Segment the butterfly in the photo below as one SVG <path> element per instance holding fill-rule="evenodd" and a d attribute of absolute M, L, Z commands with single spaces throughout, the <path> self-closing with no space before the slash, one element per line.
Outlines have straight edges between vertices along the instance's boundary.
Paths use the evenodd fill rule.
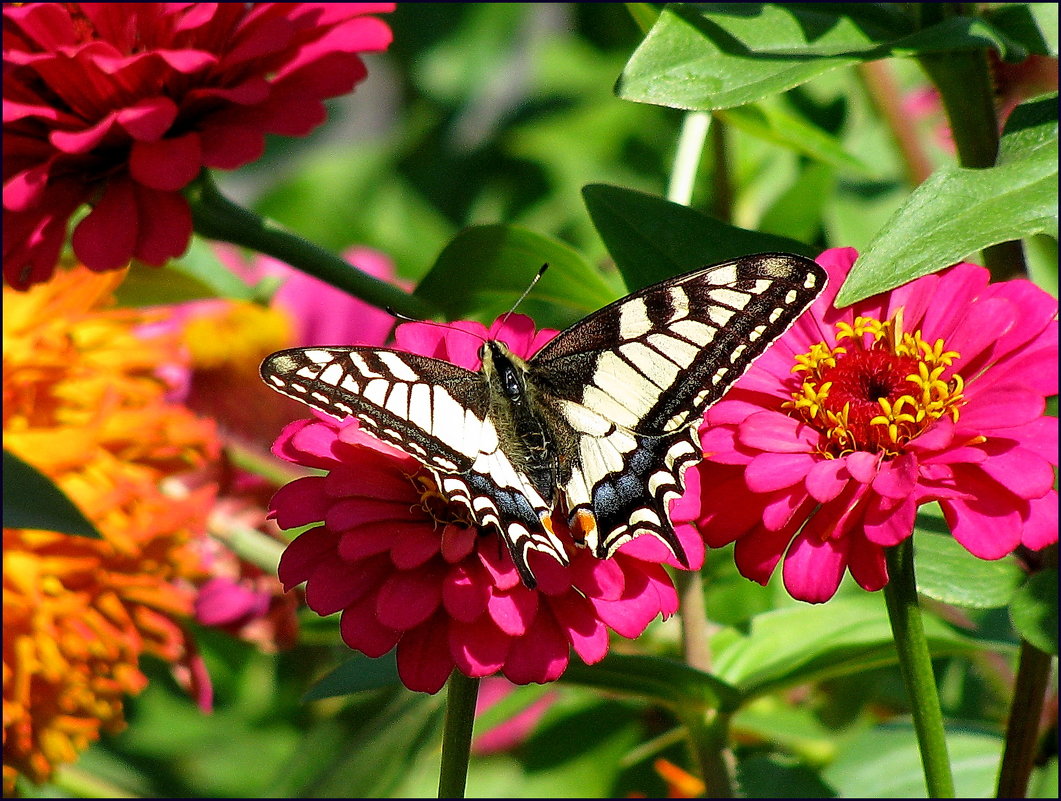
<path fill-rule="evenodd" d="M 683 471 L 703 458 L 697 432 L 704 414 L 826 288 L 827 274 L 817 263 L 790 253 L 750 255 L 674 277 L 631 293 L 572 324 L 526 361 L 499 341 L 485 341 L 479 352 L 483 367 L 477 372 L 440 360 L 386 348 L 355 346 L 294 348 L 271 354 L 261 365 L 261 378 L 273 389 L 336 418 L 356 417 L 362 430 L 424 463 L 447 498 L 468 508 L 475 525 L 498 530 L 526 587 L 537 584 L 527 558 L 535 550 L 568 565 L 568 552 L 553 526 L 554 510 L 567 514 L 570 532 L 599 558 L 609 558 L 625 543 L 641 535 L 657 537 L 683 566 L 690 564 L 669 518 L 669 502 L 684 493 Z"/>

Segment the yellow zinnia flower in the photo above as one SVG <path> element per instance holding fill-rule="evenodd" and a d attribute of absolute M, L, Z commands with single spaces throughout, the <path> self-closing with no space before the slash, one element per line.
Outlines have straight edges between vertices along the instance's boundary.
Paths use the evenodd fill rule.
<path fill-rule="evenodd" d="M 213 425 L 168 398 L 171 389 L 159 371 L 185 364 L 177 334 L 144 331 L 153 316 L 141 310 L 106 307 L 123 274 L 96 274 L 78 267 L 24 293 L 3 290 L 3 446 L 50 477 L 102 531 L 103 541 L 52 532 L 3 529 L 3 658 L 4 790 L 10 793 L 18 776 L 44 782 L 57 764 L 72 761 L 101 732 L 122 728 L 122 696 L 140 691 L 147 682 L 137 663 L 145 652 L 175 663 L 190 656 L 179 620 L 191 612 L 194 594 L 191 582 L 200 572 L 200 556 L 193 540 L 202 534 L 214 493 L 211 484 L 190 491 L 172 477 L 216 459 L 218 447 Z"/>

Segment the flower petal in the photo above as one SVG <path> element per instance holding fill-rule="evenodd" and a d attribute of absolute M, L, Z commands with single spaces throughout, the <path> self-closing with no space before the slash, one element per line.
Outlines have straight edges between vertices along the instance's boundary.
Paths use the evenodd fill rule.
<path fill-rule="evenodd" d="M 397 667 L 402 683 L 411 690 L 434 694 L 443 687 L 455 665 L 448 648 L 448 633 L 445 619 L 440 616 L 403 634 L 397 646 Z"/>
<path fill-rule="evenodd" d="M 801 533 L 795 537 L 786 555 L 782 572 L 785 587 L 794 598 L 811 603 L 821 603 L 833 598 L 847 565 L 848 537 L 821 539 Z"/>
<path fill-rule="evenodd" d="M 821 503 L 826 503 L 837 497 L 847 484 L 849 479 L 844 460 L 836 459 L 822 459 L 814 464 L 806 474 L 806 487 L 811 496 Z"/>
<path fill-rule="evenodd" d="M 515 639 L 501 632 L 488 616 L 482 616 L 471 622 L 452 621 L 449 625 L 449 651 L 456 665 L 461 672 L 470 677 L 481 677 L 490 675 L 498 671 L 505 662 L 511 646 Z"/>
<path fill-rule="evenodd" d="M 912 495 L 916 486 L 918 477 L 918 462 L 916 454 L 908 453 L 901 455 L 890 461 L 883 461 L 871 485 L 874 491 L 886 497 L 896 499 L 905 499 Z"/>
<path fill-rule="evenodd" d="M 1058 542 L 1058 499 L 1056 491 L 1052 490 L 1043 497 L 1029 500 L 1027 510 L 1023 516 L 1022 544 L 1033 550 L 1038 550 Z"/>
<path fill-rule="evenodd" d="M 509 680 L 516 684 L 541 683 L 556 680 L 566 668 L 568 663 L 570 645 L 551 613 L 538 614 L 527 635 L 513 640 L 502 671 Z"/>
<path fill-rule="evenodd" d="M 487 608 L 491 618 L 502 631 L 513 636 L 520 636 L 524 635 L 536 616 L 538 611 L 539 595 L 520 584 L 506 591 L 492 591 Z"/>
<path fill-rule="evenodd" d="M 549 606 L 575 651 L 586 664 L 593 664 L 603 659 L 608 650 L 609 640 L 607 626 L 595 615 L 592 605 L 584 598 L 576 593 L 569 593 L 561 597 L 550 599 Z"/>
<path fill-rule="evenodd" d="M 440 606 L 442 570 L 439 565 L 433 565 L 428 568 L 393 573 L 384 582 L 377 597 L 376 614 L 380 622 L 385 626 L 402 631 L 407 631 L 421 625 L 430 618 Z"/>
<path fill-rule="evenodd" d="M 350 648 L 357 650 L 372 658 L 378 658 L 393 649 L 401 636 L 401 632 L 382 625 L 375 616 L 376 599 L 374 595 L 368 595 L 343 610 L 340 620 L 340 633 L 343 640 Z"/>
<path fill-rule="evenodd" d="M 801 482 L 815 463 L 817 458 L 808 453 L 763 453 L 753 459 L 745 471 L 745 480 L 748 488 L 754 492 L 764 493 L 793 486 Z"/>
<path fill-rule="evenodd" d="M 486 610 L 491 596 L 487 573 L 477 562 L 469 561 L 452 566 L 446 574 L 442 588 L 442 601 L 447 612 L 458 621 L 468 623 L 483 615 Z"/>

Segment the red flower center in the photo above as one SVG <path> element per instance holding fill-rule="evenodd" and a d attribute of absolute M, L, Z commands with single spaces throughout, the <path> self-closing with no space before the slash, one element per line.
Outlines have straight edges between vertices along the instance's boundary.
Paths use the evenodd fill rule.
<path fill-rule="evenodd" d="M 916 359 L 882 351 L 858 351 L 854 353 L 839 355 L 834 366 L 821 370 L 820 379 L 821 384 L 831 383 L 831 389 L 821 403 L 824 409 L 840 415 L 847 408 L 847 425 L 852 434 L 859 442 L 879 445 L 879 428 L 870 422 L 881 415 L 881 399 L 893 404 L 904 395 L 909 394 L 911 388 L 907 376 L 918 373 L 918 363 Z"/>
<path fill-rule="evenodd" d="M 825 434 L 822 454 L 832 458 L 858 450 L 893 456 L 901 452 L 907 442 L 925 432 L 934 422 L 947 414 L 957 421 L 964 386 L 961 376 L 949 370 L 958 353 L 946 350 L 942 339 L 930 344 L 918 332 L 903 333 L 901 310 L 893 319 L 883 322 L 865 316 L 837 324 L 836 345 L 830 346 L 824 342 L 814 344 L 806 354 L 797 355 L 793 372 L 804 373 L 801 384 L 784 407 Z"/>

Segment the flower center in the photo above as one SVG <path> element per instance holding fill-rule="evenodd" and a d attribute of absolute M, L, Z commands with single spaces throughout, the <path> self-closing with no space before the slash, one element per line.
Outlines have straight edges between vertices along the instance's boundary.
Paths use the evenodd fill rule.
<path fill-rule="evenodd" d="M 783 406 L 825 434 L 829 440 L 822 453 L 833 458 L 858 450 L 883 453 L 887 456 L 899 455 L 906 443 L 923 433 L 937 420 L 948 414 L 956 421 L 963 403 L 964 381 L 956 372 L 944 377 L 958 353 L 946 350 L 942 338 L 929 345 L 918 332 L 903 333 L 901 309 L 893 319 L 884 322 L 868 317 L 857 317 L 853 324 L 838 322 L 835 347 L 818 342 L 805 354 L 795 357 L 798 363 L 792 372 L 803 373 L 803 382 Z"/>
<path fill-rule="evenodd" d="M 452 501 L 441 492 L 434 477 L 425 469 L 409 477 L 411 482 L 420 496 L 420 507 L 440 526 L 454 524 L 464 527 L 469 527 L 473 525 L 470 513 L 466 506 Z"/>

